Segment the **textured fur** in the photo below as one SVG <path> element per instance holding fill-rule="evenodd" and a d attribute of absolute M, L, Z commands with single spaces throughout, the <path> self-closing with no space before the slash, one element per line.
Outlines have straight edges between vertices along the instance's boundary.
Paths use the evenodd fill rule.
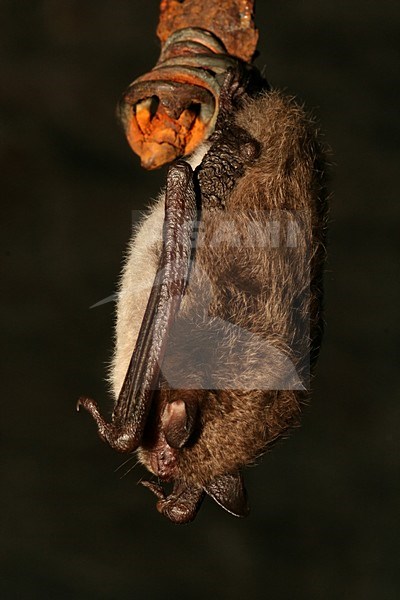
<path fill-rule="evenodd" d="M 307 399 L 309 384 L 308 366 L 316 359 L 321 332 L 321 288 L 325 209 L 326 205 L 320 149 L 313 124 L 297 104 L 277 92 L 268 92 L 247 101 L 236 117 L 236 122 L 261 144 L 261 154 L 240 178 L 226 202 L 224 211 L 203 211 L 194 265 L 187 290 L 171 335 L 163 365 L 164 382 L 157 396 L 157 402 L 194 398 L 199 404 L 199 422 L 193 441 L 176 453 L 177 478 L 185 483 L 203 486 L 217 476 L 253 463 L 273 441 L 299 422 L 301 403 Z M 115 354 L 111 374 L 112 389 L 117 397 L 125 375 L 157 268 L 161 248 L 165 198 L 161 195 L 132 237 L 119 292 Z M 137 453 L 149 470 L 154 471 L 153 449 L 144 443 Z M 279 247 L 271 241 L 271 227 L 279 221 L 281 237 Z M 295 248 L 289 239 L 294 226 L 296 237 Z M 195 159 L 196 163 L 202 158 L 201 150 Z"/>

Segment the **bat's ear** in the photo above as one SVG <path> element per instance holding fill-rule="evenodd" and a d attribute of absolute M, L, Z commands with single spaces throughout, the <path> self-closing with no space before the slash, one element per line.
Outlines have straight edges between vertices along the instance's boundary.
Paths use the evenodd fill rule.
<path fill-rule="evenodd" d="M 177 449 L 181 448 L 186 444 L 194 429 L 197 411 L 197 403 L 195 398 L 190 398 L 190 391 L 186 396 L 186 400 L 176 399 L 172 395 L 172 401 L 166 403 L 161 419 L 161 423 L 164 434 L 169 445 L 173 448 Z"/>
<path fill-rule="evenodd" d="M 243 517 L 247 516 L 249 512 L 249 508 L 248 504 L 247 495 L 242 476 L 240 472 L 237 472 L 233 474 L 225 474 L 217 477 L 204 487 L 205 492 L 211 497 L 223 508 L 234 516 Z"/>

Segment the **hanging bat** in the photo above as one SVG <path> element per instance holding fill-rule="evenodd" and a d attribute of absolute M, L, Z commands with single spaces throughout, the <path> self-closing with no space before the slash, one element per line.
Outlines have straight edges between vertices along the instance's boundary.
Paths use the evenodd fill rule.
<path fill-rule="evenodd" d="M 301 405 L 308 399 L 310 373 L 318 353 L 322 330 L 321 309 L 326 202 L 321 152 L 313 123 L 293 100 L 268 89 L 250 92 L 249 76 L 241 69 L 230 69 L 221 90 L 219 113 L 214 133 L 189 159 L 176 161 L 169 169 L 165 189 L 133 237 L 123 274 L 118 302 L 116 348 L 111 377 L 116 400 L 110 423 L 103 419 L 94 400 L 82 397 L 78 403 L 94 417 L 100 437 L 119 452 L 136 452 L 142 464 L 158 478 L 143 484 L 158 496 L 157 509 L 174 523 L 186 523 L 193 520 L 205 495 L 210 496 L 231 514 L 245 517 L 249 509 L 241 470 L 254 462 L 289 429 L 299 424 Z M 164 492 L 163 483 L 173 482 L 171 493 Z"/>

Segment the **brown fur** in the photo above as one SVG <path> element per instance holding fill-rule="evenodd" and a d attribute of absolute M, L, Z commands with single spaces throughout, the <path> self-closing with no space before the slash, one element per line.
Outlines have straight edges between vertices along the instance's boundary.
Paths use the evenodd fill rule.
<path fill-rule="evenodd" d="M 321 332 L 321 283 L 324 252 L 324 221 L 326 206 L 320 147 L 317 141 L 315 127 L 298 105 L 278 92 L 269 92 L 247 102 L 236 117 L 236 122 L 261 144 L 261 154 L 240 179 L 226 203 L 225 211 L 203 212 L 194 267 L 169 343 L 162 370 L 167 380 L 174 379 L 179 385 L 167 385 L 157 394 L 160 405 L 175 399 L 195 398 L 199 403 L 199 422 L 191 443 L 174 453 L 175 477 L 186 483 L 203 486 L 217 476 L 253 463 L 273 441 L 299 422 L 301 403 L 307 399 L 309 352 L 313 363 L 317 354 Z M 162 195 L 132 241 L 119 295 L 116 351 L 111 377 L 116 397 L 123 380 L 156 270 L 161 244 L 164 199 Z M 154 449 L 141 447 L 138 452 L 141 461 L 154 472 Z M 279 247 L 271 246 L 269 226 L 279 219 L 282 237 Z M 296 247 L 288 246 L 288 228 L 295 223 Z M 240 331 L 251 334 L 239 343 Z M 294 372 L 288 374 L 288 364 L 293 366 Z"/>

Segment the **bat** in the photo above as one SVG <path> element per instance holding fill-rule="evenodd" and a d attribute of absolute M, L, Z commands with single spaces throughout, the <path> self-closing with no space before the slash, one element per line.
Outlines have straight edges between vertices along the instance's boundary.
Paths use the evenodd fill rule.
<path fill-rule="evenodd" d="M 323 155 L 314 124 L 293 100 L 265 86 L 253 87 L 248 69 L 229 69 L 221 90 L 220 107 L 214 134 L 189 157 L 172 163 L 167 175 L 166 187 L 133 236 L 122 277 L 117 310 L 116 348 L 110 377 L 116 399 L 110 423 L 103 418 L 95 401 L 84 396 L 77 402 L 94 417 L 100 437 L 118 452 L 137 453 L 139 460 L 158 479 L 142 483 L 157 496 L 157 510 L 176 524 L 193 521 L 206 494 L 232 515 L 243 517 L 250 512 L 241 470 L 257 461 L 282 435 L 299 424 L 301 408 L 309 396 L 310 380 L 322 337 L 322 279 L 325 250 L 326 197 Z M 173 483 L 169 495 L 165 490 L 165 483 Z"/>

